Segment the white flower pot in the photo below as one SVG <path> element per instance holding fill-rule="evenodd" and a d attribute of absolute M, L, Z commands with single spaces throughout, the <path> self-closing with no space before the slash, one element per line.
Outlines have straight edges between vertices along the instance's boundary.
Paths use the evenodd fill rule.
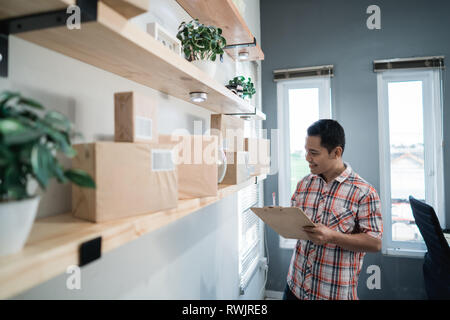
<path fill-rule="evenodd" d="M 213 79 L 216 73 L 217 65 L 216 61 L 204 60 L 193 60 L 192 63 L 200 69 L 206 73 Z"/>
<path fill-rule="evenodd" d="M 18 201 L 4 202 L 0 202 L 0 256 L 3 256 L 19 252 L 24 246 L 32 227 L 37 211 L 40 199 L 39 195 L 32 198 Z"/>

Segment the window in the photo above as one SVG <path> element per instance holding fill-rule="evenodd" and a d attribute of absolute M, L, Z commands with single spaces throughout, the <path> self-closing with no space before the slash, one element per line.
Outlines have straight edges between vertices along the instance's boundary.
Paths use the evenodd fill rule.
<path fill-rule="evenodd" d="M 330 76 L 306 78 L 300 80 L 280 81 L 277 88 L 278 102 L 278 117 L 279 141 L 283 141 L 279 147 L 279 176 L 278 180 L 279 188 L 279 206 L 290 206 L 290 200 L 298 182 L 305 176 L 310 173 L 309 167 L 305 157 L 305 152 L 304 148 L 307 128 L 314 122 L 322 118 L 331 118 L 330 83 Z M 297 240 L 287 239 L 280 236 L 280 247 L 285 248 L 294 248 Z"/>
<path fill-rule="evenodd" d="M 435 69 L 409 70 L 386 71 L 378 73 L 379 134 L 380 148 L 380 162 L 381 184 L 380 195 L 382 206 L 384 227 L 383 244 L 383 253 L 392 255 L 423 256 L 426 247 L 414 220 L 408 199 L 410 195 L 431 205 L 435 210 L 443 227 L 444 225 L 444 195 L 442 147 L 442 123 L 440 71 Z"/>

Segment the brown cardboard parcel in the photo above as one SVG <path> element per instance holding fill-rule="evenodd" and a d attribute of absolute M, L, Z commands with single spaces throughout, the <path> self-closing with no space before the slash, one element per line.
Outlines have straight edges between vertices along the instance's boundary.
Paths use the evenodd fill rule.
<path fill-rule="evenodd" d="M 211 135 L 215 135 L 219 137 L 219 142 L 222 143 L 223 141 L 223 147 L 225 151 L 231 151 L 235 152 L 240 151 L 244 151 L 244 120 L 239 118 L 235 116 L 219 114 L 212 114 L 210 123 L 211 131 Z M 224 139 L 221 142 L 220 139 Z"/>
<path fill-rule="evenodd" d="M 244 150 L 249 153 L 249 166 L 254 168 L 251 169 L 251 173 L 256 175 L 269 173 L 270 169 L 270 140 L 266 139 L 258 138 L 244 138 Z"/>
<path fill-rule="evenodd" d="M 150 98 L 135 92 L 122 92 L 114 94 L 115 109 L 114 113 L 115 121 L 115 142 L 155 142 L 157 138 L 157 107 L 155 102 Z"/>
<path fill-rule="evenodd" d="M 158 143 L 175 145 L 175 156 L 178 172 L 178 199 L 186 199 L 213 196 L 217 196 L 218 192 L 218 166 L 217 162 L 218 156 L 218 140 L 216 136 L 190 135 L 175 136 L 167 135 L 159 135 L 158 139 Z"/>
<path fill-rule="evenodd" d="M 160 145 L 150 146 L 149 144 L 131 143 L 96 142 L 87 144 L 79 144 L 74 146 L 78 154 L 73 160 L 73 167 L 87 171 L 94 179 L 96 183 L 96 189 L 80 188 L 74 185 L 72 189 L 72 213 L 76 217 L 95 222 L 101 222 L 173 208 L 177 206 L 177 176 L 176 167 L 173 162 L 173 145 Z"/>
<path fill-rule="evenodd" d="M 227 159 L 227 168 L 225 176 L 222 182 L 224 184 L 234 185 L 244 182 L 250 178 L 250 169 L 248 163 L 248 152 L 233 152 L 227 151 L 225 152 Z"/>

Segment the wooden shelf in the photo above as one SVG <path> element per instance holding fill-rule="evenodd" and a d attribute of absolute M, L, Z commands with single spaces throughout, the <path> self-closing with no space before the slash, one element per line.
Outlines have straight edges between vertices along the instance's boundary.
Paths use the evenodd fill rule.
<path fill-rule="evenodd" d="M 15 36 L 139 83 L 191 103 L 189 93 L 195 91 L 208 92 L 208 102 L 195 104 L 217 113 L 251 113 L 256 110 L 247 102 L 238 97 L 180 56 L 169 50 L 144 31 L 129 23 L 126 16 L 118 13 L 129 10 L 128 4 L 138 6 L 142 0 L 107 0 L 108 5 L 113 5 L 114 9 L 103 2 L 98 2 L 98 16 L 95 22 L 83 23 L 81 30 L 69 30 L 64 26 L 19 33 Z M 265 175 L 250 178 L 247 182 L 237 185 L 220 185 L 218 196 L 179 201 L 178 207 L 174 209 L 98 224 L 74 218 L 68 213 L 36 220 L 24 249 L 19 253 L 5 257 L 0 257 L 0 299 L 11 297 L 63 273 L 69 265 L 79 265 L 79 246 L 86 241 L 101 236 L 103 254 L 220 200 L 258 181 L 266 179 Z M 70 4 L 74 4 L 76 0 L 4 0 L 0 9 L 0 19 L 64 9 Z M 257 111 L 257 118 L 266 116 Z"/>
<path fill-rule="evenodd" d="M 102 223 L 93 223 L 75 218 L 69 213 L 35 220 L 31 233 L 23 250 L 16 254 L 0 258 L 0 299 L 11 297 L 50 279 L 66 271 L 67 266 L 79 264 L 79 248 L 82 243 L 97 237 L 102 237 L 102 254 L 107 252 L 138 238 L 148 233 L 171 223 L 220 200 L 248 186 L 265 179 L 266 175 L 255 176 L 240 185 L 219 185 L 219 191 L 218 196 L 184 200 L 179 200 L 178 207 L 174 209 Z"/>
<path fill-rule="evenodd" d="M 258 109 L 256 109 L 256 112 L 255 119 L 260 120 L 266 120 L 266 116 L 263 112 Z"/>
<path fill-rule="evenodd" d="M 75 29 L 71 30 L 64 26 L 25 32 L 15 34 L 15 36 L 110 72 L 191 103 L 189 92 L 205 92 L 209 95 L 207 101 L 195 104 L 216 113 L 245 113 L 254 112 L 255 108 L 234 94 L 181 56 L 171 51 L 145 32 L 130 22 L 117 11 L 102 2 L 98 2 L 97 21 L 83 23 L 80 30 Z M 48 4 L 44 7 L 48 9 L 60 2 L 66 4 L 72 0 L 58 1 L 54 0 L 39 0 L 39 4 Z M 29 1 L 18 0 L 17 6 L 28 4 Z M 10 12 L 18 12 L 20 8 L 9 8 Z M 16 0 L 6 1 L 13 6 Z"/>
<path fill-rule="evenodd" d="M 223 35 L 227 41 L 227 45 L 243 44 L 248 43 L 253 43 L 254 37 L 232 0 L 176 0 L 192 18 L 198 18 L 200 22 L 204 24 L 213 25 L 222 29 Z M 249 52 L 249 60 L 264 60 L 264 54 L 257 43 L 256 46 L 250 47 L 244 47 L 225 50 L 233 59 L 238 60 L 238 54 L 241 52 Z"/>
<path fill-rule="evenodd" d="M 254 113 L 246 115 L 245 114 L 241 115 L 241 118 L 244 118 L 249 117 L 254 120 L 266 120 L 266 115 L 258 109 L 256 109 L 256 111 Z"/>
<path fill-rule="evenodd" d="M 34 14 L 41 13 L 58 10 L 65 9 L 70 5 L 75 4 L 76 0 L 32 0 L 34 1 L 26 0 L 2 0 L 0 10 L 0 19 L 4 19 Z"/>
<path fill-rule="evenodd" d="M 76 0 L 2 0 L 2 5 L 0 8 L 0 19 L 3 19 L 47 12 L 59 10 L 65 10 L 68 6 L 76 4 Z M 148 11 L 148 0 L 101 0 L 109 6 L 120 13 L 126 18 L 130 18 Z"/>

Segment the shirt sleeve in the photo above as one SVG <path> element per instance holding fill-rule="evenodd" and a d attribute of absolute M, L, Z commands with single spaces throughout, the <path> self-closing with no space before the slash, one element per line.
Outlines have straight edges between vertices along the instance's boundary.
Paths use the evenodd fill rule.
<path fill-rule="evenodd" d="M 381 203 L 378 195 L 376 191 L 373 189 L 361 199 L 359 203 L 359 207 L 357 219 L 360 232 L 365 233 L 375 238 L 382 239 L 383 227 L 381 209 Z"/>

